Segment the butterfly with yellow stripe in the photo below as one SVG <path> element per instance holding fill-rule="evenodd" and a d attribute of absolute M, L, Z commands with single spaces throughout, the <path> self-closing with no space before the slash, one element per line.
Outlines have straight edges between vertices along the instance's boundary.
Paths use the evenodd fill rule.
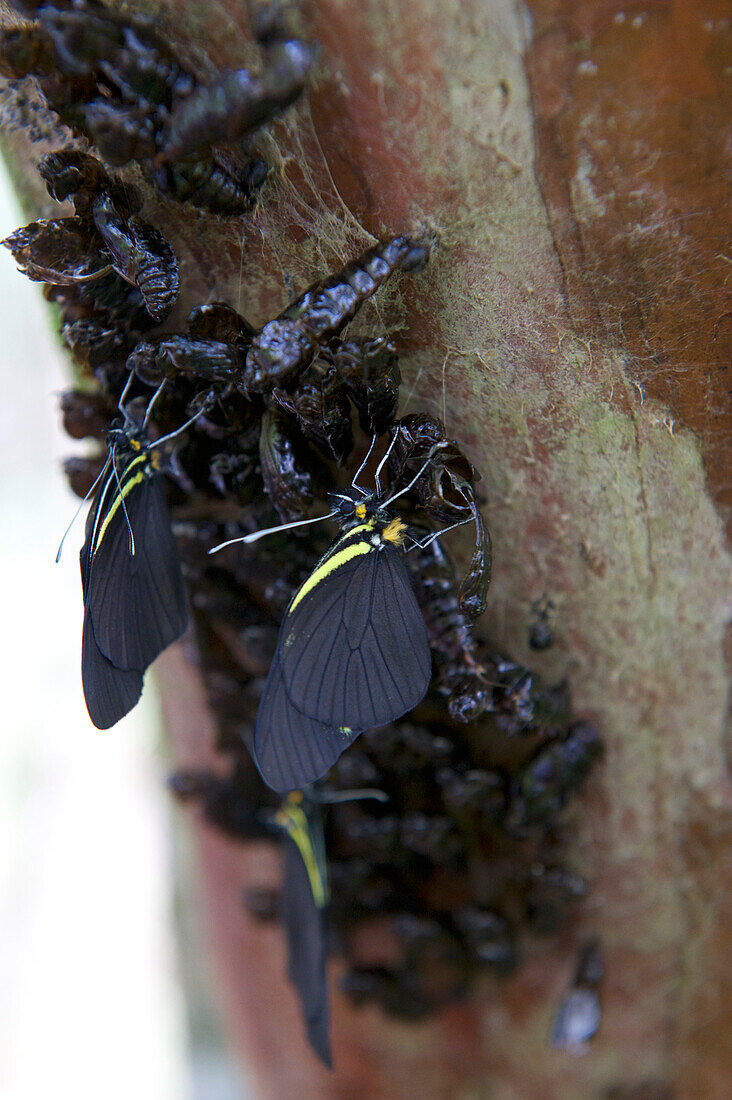
<path fill-rule="evenodd" d="M 266 535 L 335 517 L 341 521 L 341 532 L 293 598 L 284 615 L 275 652 L 258 711 L 252 750 L 260 775 L 271 788 L 282 793 L 305 787 L 322 777 L 363 730 L 387 724 L 414 708 L 426 694 L 431 679 L 432 665 L 427 631 L 403 555 L 408 543 L 425 546 L 445 531 L 431 534 L 420 544 L 394 509 L 394 502 L 410 492 L 443 445 L 438 441 L 409 485 L 385 497 L 378 478 L 394 445 L 396 434 L 375 472 L 376 490 L 370 493 L 357 484 L 376 442 L 376 435 L 349 490 L 330 493 L 337 505 L 327 516 L 299 520 L 232 539 L 210 549 L 210 554 L 237 542 L 251 543 Z"/>
<path fill-rule="evenodd" d="M 426 693 L 431 676 L 431 660 L 426 627 L 409 578 L 402 548 L 407 528 L 400 519 L 391 517 L 378 500 L 357 503 L 345 496 L 341 503 L 344 529 L 294 597 L 284 617 L 271 670 L 260 705 L 254 737 L 254 758 L 265 781 L 276 790 L 288 791 L 319 779 L 363 730 L 388 723 L 415 707 Z"/>
<path fill-rule="evenodd" d="M 300 998 L 308 1039 L 315 1052 L 328 1068 L 332 1066 L 329 1033 L 330 1026 L 326 970 L 327 936 L 325 912 L 329 899 L 329 893 L 322 811 L 318 801 L 299 791 L 290 794 L 283 802 L 275 816 L 275 822 L 285 835 L 283 858 L 283 879 L 280 913 L 288 944 L 288 975 Z"/>
<path fill-rule="evenodd" d="M 283 873 L 280 914 L 288 945 L 288 975 L 299 996 L 309 1042 L 320 1059 L 331 1069 L 330 1025 L 326 970 L 327 940 L 326 912 L 330 899 L 324 825 L 324 805 L 364 798 L 387 802 L 387 795 L 380 790 L 366 789 L 342 791 L 310 788 L 291 792 L 273 815 L 273 823 L 284 834 Z"/>
<path fill-rule="evenodd" d="M 418 545 L 402 518 L 394 510 L 394 502 L 409 492 L 434 457 L 431 452 L 416 477 L 398 492 L 383 496 L 379 476 L 388 459 L 393 442 L 376 469 L 376 492 L 368 492 L 357 483 L 376 442 L 376 435 L 349 490 L 330 494 L 337 505 L 327 518 L 339 517 L 342 531 L 293 598 L 286 611 L 260 705 L 253 740 L 253 756 L 262 777 L 272 789 L 284 793 L 306 786 L 321 778 L 362 731 L 391 722 L 416 706 L 426 693 L 433 673 L 427 631 L 403 557 L 407 542 Z M 216 546 L 210 553 L 236 542 L 250 543 L 275 530 L 283 530 L 319 521 L 307 519 L 252 533 Z"/>
<path fill-rule="evenodd" d="M 183 633 L 188 623 L 188 608 L 176 546 L 170 527 L 159 446 L 182 433 L 208 408 L 206 404 L 179 428 L 151 442 L 146 430 L 155 402 L 166 384 L 164 379 L 147 406 L 141 426 L 134 425 L 123 402 L 136 377 L 130 373 L 118 405 L 124 419 L 107 432 L 108 458 L 87 496 L 93 494 L 80 559 L 84 612 L 82 640 L 82 683 L 88 711 L 94 725 L 105 730 L 129 713 L 141 696 L 144 672 L 157 656 Z"/>
<path fill-rule="evenodd" d="M 82 643 L 82 682 L 89 716 L 98 728 L 108 729 L 133 708 L 141 695 L 144 671 L 161 652 L 184 632 L 188 621 L 187 603 L 175 543 L 172 535 L 158 454 L 141 434 L 117 427 L 108 434 L 108 457 L 86 523 L 86 538 L 80 557 L 84 612 Z"/>

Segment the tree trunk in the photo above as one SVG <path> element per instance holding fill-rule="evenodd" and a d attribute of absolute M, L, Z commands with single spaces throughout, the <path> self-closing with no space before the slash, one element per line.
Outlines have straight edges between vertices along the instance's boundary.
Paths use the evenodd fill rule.
<path fill-rule="evenodd" d="M 277 314 L 294 294 L 380 237 L 429 227 L 441 242 L 427 271 L 367 308 L 360 323 L 396 330 L 404 379 L 402 410 L 435 412 L 482 472 L 494 552 L 493 580 L 481 631 L 498 648 L 538 669 L 548 681 L 569 677 L 576 711 L 598 722 L 606 757 L 565 817 L 571 864 L 589 879 L 589 897 L 555 942 L 530 943 L 520 970 L 506 981 L 485 980 L 468 1001 L 421 1024 L 394 1023 L 373 1009 L 357 1010 L 336 992 L 332 1011 L 335 1072 L 328 1076 L 304 1049 L 296 1004 L 286 984 L 279 931 L 253 923 L 241 910 L 241 885 L 276 881 L 277 867 L 262 849 L 236 846 L 201 827 L 198 874 L 227 1031 L 254 1066 L 262 1096 L 661 1098 L 729 1095 L 732 1004 L 729 987 L 732 807 L 725 723 L 725 615 L 730 574 L 724 539 L 729 503 L 729 263 L 720 229 L 727 223 L 725 52 L 731 29 L 723 0 L 679 0 L 646 5 L 609 0 L 425 0 L 410 4 L 307 0 L 298 8 L 303 38 L 321 43 L 318 70 L 304 101 L 272 126 L 261 148 L 279 170 L 253 216 L 220 220 L 168 202 L 150 206 L 181 260 L 181 315 L 198 302 L 226 299 L 256 325 Z M 240 66 L 249 56 L 241 5 L 159 4 L 165 33 L 200 66 Z M 186 766 L 211 763 L 213 727 L 190 652 L 177 645 L 160 660 L 165 712 L 177 759 Z M 552 1014 L 571 980 L 577 950 L 591 935 L 601 939 L 605 955 L 601 1027 L 583 1058 L 550 1048 Z M 527 642 L 531 604 L 546 593 L 556 607 L 556 645 L 545 654 L 530 653 Z M 25 165 L 37 158 L 16 133 L 9 138 Z"/>

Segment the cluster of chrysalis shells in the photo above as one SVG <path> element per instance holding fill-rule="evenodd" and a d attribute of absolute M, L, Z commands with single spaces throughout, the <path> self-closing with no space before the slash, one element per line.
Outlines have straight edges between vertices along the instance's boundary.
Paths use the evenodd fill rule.
<path fill-rule="evenodd" d="M 418 709 L 387 727 L 367 732 L 340 759 L 323 786 L 329 792 L 375 787 L 386 797 L 336 803 L 323 810 L 331 900 L 328 914 L 329 946 L 347 959 L 344 987 L 357 1002 L 376 1001 L 388 1012 L 417 1019 L 466 994 L 477 972 L 510 973 L 520 962 L 522 936 L 528 931 L 551 935 L 586 887 L 562 858 L 562 811 L 601 752 L 597 731 L 587 722 L 571 720 L 567 686 L 545 688 L 534 674 L 474 635 L 490 573 L 489 541 L 479 506 L 479 475 L 437 418 L 417 412 L 399 418 L 398 341 L 382 331 L 348 336 L 347 324 L 386 280 L 424 269 L 435 241 L 414 233 L 384 241 L 296 297 L 287 309 L 257 329 L 211 290 L 211 303 L 194 307 L 180 332 L 162 328 L 180 293 L 175 246 L 145 215 L 145 195 L 194 204 L 211 216 L 240 215 L 258 198 L 267 202 L 267 166 L 251 149 L 257 130 L 298 98 L 314 61 L 315 50 L 287 35 L 277 14 L 263 8 L 255 28 L 264 53 L 259 77 L 240 69 L 207 84 L 188 72 L 153 24 L 84 1 L 15 5 L 28 21 L 0 39 L 0 69 L 19 89 L 30 74 L 75 141 L 43 158 L 38 167 L 53 199 L 73 201 L 74 215 L 30 224 L 5 241 L 28 277 L 39 280 L 61 316 L 61 338 L 73 358 L 81 383 L 61 398 L 68 434 L 98 442 L 87 458 L 69 460 L 66 473 L 76 494 L 86 494 L 105 461 L 104 441 L 125 389 L 127 411 L 143 416 L 152 395 L 166 379 L 146 428 L 154 439 L 199 415 L 161 458 L 207 696 L 218 727 L 217 750 L 226 765 L 214 773 L 178 773 L 170 787 L 213 826 L 242 841 L 282 838 L 272 817 L 278 799 L 262 784 L 247 749 L 280 623 L 288 602 L 327 545 L 332 532 L 317 525 L 210 556 L 210 547 L 232 535 L 302 518 L 337 485 L 345 485 L 374 433 L 396 441 L 387 473 L 392 479 L 414 471 L 439 442 L 439 457 L 402 504 L 409 522 L 426 530 L 470 518 L 475 536 L 469 567 L 460 574 L 440 541 L 409 557 L 413 583 L 427 625 L 434 668 L 432 686 Z M 246 895 L 249 911 L 263 921 L 277 915 L 277 897 L 254 885 Z M 552 643 L 547 608 L 540 608 L 531 631 L 539 649 Z M 121 165 L 138 166 L 139 190 L 114 177 Z"/>

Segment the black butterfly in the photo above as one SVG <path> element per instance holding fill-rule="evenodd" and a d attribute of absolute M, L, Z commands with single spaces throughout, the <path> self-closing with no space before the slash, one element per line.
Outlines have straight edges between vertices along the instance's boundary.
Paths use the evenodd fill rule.
<path fill-rule="evenodd" d="M 428 691 L 432 668 L 427 629 L 403 558 L 407 538 L 416 545 L 427 545 L 436 535 L 421 544 L 410 535 L 407 524 L 393 512 L 393 502 L 410 490 L 433 459 L 432 452 L 414 480 L 399 492 L 383 498 L 378 476 L 389 454 L 388 450 L 376 473 L 376 493 L 368 493 L 353 482 L 352 490 L 331 494 L 339 502 L 331 515 L 340 517 L 343 530 L 293 598 L 285 614 L 276 649 L 259 708 L 253 743 L 253 757 L 265 782 L 280 793 L 299 789 L 321 778 L 362 731 L 391 722 L 416 706 Z M 303 520 L 225 542 L 251 542 L 268 533 L 316 521 Z"/>
<path fill-rule="evenodd" d="M 141 434 L 118 428 L 109 432 L 107 460 L 87 519 L 85 542 L 80 554 L 84 615 L 82 642 L 82 679 L 86 704 L 93 724 L 102 730 L 112 726 L 135 706 L 142 692 L 143 674 L 155 658 L 185 631 L 189 615 L 177 553 L 170 526 L 162 477 L 159 471 L 157 453 Z"/>
<path fill-rule="evenodd" d="M 280 913 L 288 944 L 288 975 L 300 998 L 308 1039 L 315 1052 L 328 1068 L 332 1067 L 329 1033 L 330 1025 L 326 973 L 327 936 L 325 912 L 329 896 L 322 813 L 319 803 L 298 791 L 287 797 L 274 818 L 285 834 L 283 878 Z"/>
<path fill-rule="evenodd" d="M 293 790 L 320 778 L 363 730 L 390 722 L 416 706 L 425 695 L 431 678 L 431 661 L 426 626 L 414 593 L 401 548 L 407 526 L 398 519 L 391 519 L 378 501 L 357 503 L 344 498 L 341 512 L 353 516 L 293 599 L 285 615 L 276 650 L 259 709 L 253 745 L 255 761 L 265 781 L 277 791 Z"/>

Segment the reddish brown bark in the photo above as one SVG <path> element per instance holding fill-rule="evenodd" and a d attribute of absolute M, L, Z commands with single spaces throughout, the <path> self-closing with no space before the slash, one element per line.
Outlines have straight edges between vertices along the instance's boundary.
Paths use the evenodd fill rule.
<path fill-rule="evenodd" d="M 721 523 L 709 498 L 725 500 L 724 417 L 725 254 L 719 228 L 724 222 L 722 42 L 729 32 L 720 5 L 656 4 L 647 11 L 615 4 L 533 3 L 530 10 L 499 1 L 491 4 L 424 4 L 388 14 L 381 5 L 311 4 L 305 16 L 324 49 L 321 75 L 296 119 L 274 129 L 284 156 L 305 154 L 305 167 L 288 159 L 278 199 L 260 215 L 268 233 L 254 263 L 311 273 L 310 249 L 342 258 L 368 237 L 430 223 L 444 243 L 427 277 L 401 289 L 404 297 L 376 307 L 387 327 L 403 322 L 411 406 L 438 410 L 485 473 L 496 553 L 495 577 L 485 630 L 509 651 L 524 658 L 528 605 L 545 589 L 559 602 L 562 637 L 553 656 L 541 661 L 548 676 L 569 671 L 578 704 L 598 716 L 608 744 L 607 764 L 572 818 L 576 860 L 594 886 L 582 917 L 551 947 L 536 945 L 518 976 L 427 1026 L 403 1027 L 335 1005 L 336 1070 L 328 1094 L 411 1095 L 449 1096 L 724 1095 L 730 1067 L 726 1044 L 730 1007 L 724 976 L 724 915 L 731 887 L 723 859 L 730 828 L 728 771 L 723 741 L 722 590 L 725 573 Z M 584 1060 L 555 1052 L 546 1045 L 551 1013 L 569 978 L 574 948 L 589 931 L 601 935 L 608 957 L 603 1026 Z M 258 306 L 270 314 L 272 284 L 253 277 Z M 359 1086 L 350 1073 L 354 1047 L 361 1051 Z M 245 248 L 243 284 L 254 276 Z"/>
<path fill-rule="evenodd" d="M 732 353 L 732 319 L 728 282 L 730 261 L 725 244 L 730 178 L 724 151 L 730 127 L 725 91 L 730 53 L 729 7 L 725 2 L 632 4 L 532 0 L 529 6 L 536 22 L 527 61 L 537 133 L 537 171 L 561 265 L 568 309 L 577 332 L 589 339 L 610 339 L 628 355 L 630 374 L 646 394 L 663 400 L 677 419 L 702 438 L 711 491 L 726 512 L 731 504 L 729 473 L 732 456 L 732 411 L 729 400 Z"/>

